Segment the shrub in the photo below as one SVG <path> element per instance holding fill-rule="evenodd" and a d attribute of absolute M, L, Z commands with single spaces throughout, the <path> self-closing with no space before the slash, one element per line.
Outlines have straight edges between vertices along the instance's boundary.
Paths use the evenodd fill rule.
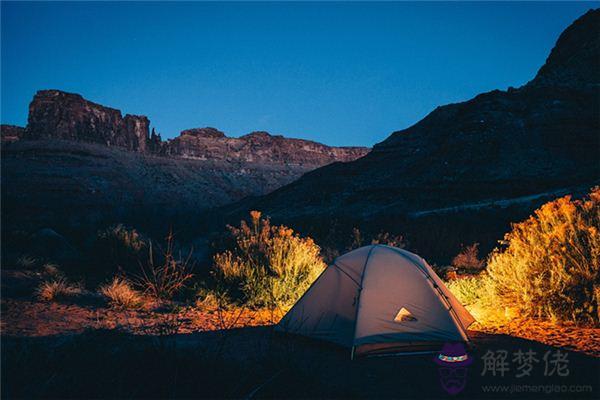
<path fill-rule="evenodd" d="M 516 309 L 526 315 L 561 321 L 588 322 L 598 323 L 600 275 L 600 189 L 595 187 L 586 199 L 573 201 L 569 195 L 548 203 L 539 208 L 528 220 L 513 225 L 512 231 L 505 236 L 504 248 L 494 250 L 487 267 L 497 304 Z"/>
<path fill-rule="evenodd" d="M 36 294 L 39 299 L 43 301 L 52 301 L 64 299 L 79 296 L 84 292 L 81 284 L 73 284 L 69 282 L 63 277 L 57 279 L 43 282 L 40 285 L 36 290 Z"/>
<path fill-rule="evenodd" d="M 166 245 L 164 249 L 159 248 L 159 256 L 155 255 L 152 244 L 150 242 L 147 262 L 144 264 L 140 264 L 141 273 L 135 276 L 133 280 L 136 286 L 140 287 L 144 293 L 149 295 L 157 299 L 171 299 L 177 292 L 185 287 L 187 281 L 193 277 L 191 271 L 193 266 L 191 262 L 191 250 L 187 258 L 176 257 L 174 253 L 174 238 L 171 232 L 166 239 Z"/>
<path fill-rule="evenodd" d="M 214 256 L 214 276 L 217 282 L 225 285 L 234 298 L 250 306 L 286 307 L 292 305 L 324 269 L 325 265 L 319 255 L 320 249 L 311 238 L 302 238 L 291 229 L 285 226 L 271 226 L 269 218 L 261 218 L 260 211 L 252 211 L 250 225 L 242 220 L 239 228 L 228 226 L 233 239 L 232 248 Z"/>
<path fill-rule="evenodd" d="M 123 308 L 125 309 L 136 308 L 142 305 L 143 299 L 139 292 L 133 289 L 128 281 L 121 277 L 114 277 L 111 282 L 103 285 L 99 288 L 99 293 L 108 299 L 110 305 L 115 308 Z"/>
<path fill-rule="evenodd" d="M 27 269 L 32 269 L 36 267 L 38 265 L 39 261 L 38 259 L 30 255 L 22 255 L 17 258 L 17 265 L 22 268 Z"/>
<path fill-rule="evenodd" d="M 452 266 L 458 269 L 465 270 L 469 272 L 478 272 L 482 269 L 484 265 L 484 261 L 479 258 L 479 246 L 478 242 L 473 244 L 462 248 L 462 249 L 457 256 L 455 256 L 452 262 Z"/>
<path fill-rule="evenodd" d="M 368 235 L 372 237 L 369 241 L 366 236 L 362 234 L 359 228 L 354 227 L 351 234 L 350 239 L 351 239 L 350 244 L 347 248 L 347 250 L 353 250 L 363 246 L 369 243 L 372 244 L 382 244 L 391 246 L 399 248 L 405 248 L 406 244 L 403 235 L 394 235 L 387 232 L 382 231 L 375 235 Z"/>
<path fill-rule="evenodd" d="M 135 229 L 119 224 L 98 232 L 92 248 L 92 261 L 98 267 L 94 270 L 112 274 L 119 269 L 131 272 L 138 269 L 140 260 L 146 258 L 149 246 L 149 240 L 147 239 Z"/>
<path fill-rule="evenodd" d="M 405 248 L 406 244 L 403 235 L 393 235 L 388 232 L 381 232 L 372 238 L 371 243 L 374 244 L 383 244 L 399 248 Z"/>
<path fill-rule="evenodd" d="M 56 277 L 60 277 L 62 276 L 62 272 L 60 270 L 58 265 L 53 263 L 45 263 L 42 267 L 43 273 L 49 276 Z"/>
<path fill-rule="evenodd" d="M 466 276 L 444 282 L 448 288 L 460 302 L 466 307 L 476 320 L 476 321 L 485 325 L 496 326 L 505 324 L 507 315 L 502 307 L 498 307 L 493 296 L 489 296 L 492 290 L 490 277 L 484 272 L 476 275 Z"/>
<path fill-rule="evenodd" d="M 469 276 L 457 279 L 454 279 L 446 282 L 446 285 L 449 289 L 463 305 L 468 306 L 476 304 L 480 304 L 487 299 L 487 296 L 489 288 L 489 278 L 485 275 L 481 275 L 477 276 Z"/>

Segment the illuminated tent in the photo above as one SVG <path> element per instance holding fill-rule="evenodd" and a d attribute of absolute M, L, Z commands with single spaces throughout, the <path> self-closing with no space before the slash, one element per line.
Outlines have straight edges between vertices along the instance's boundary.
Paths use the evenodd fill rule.
<path fill-rule="evenodd" d="M 278 330 L 332 342 L 352 349 L 352 356 L 422 351 L 440 349 L 445 342 L 469 342 L 466 329 L 475 320 L 447 288 L 423 258 L 404 250 L 384 245 L 372 245 L 357 249 L 339 257 L 327 268 L 277 325 Z"/>

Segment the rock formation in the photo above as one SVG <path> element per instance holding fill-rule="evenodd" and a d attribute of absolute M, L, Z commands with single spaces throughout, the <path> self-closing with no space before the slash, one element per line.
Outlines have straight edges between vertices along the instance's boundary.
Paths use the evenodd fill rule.
<path fill-rule="evenodd" d="M 254 132 L 239 138 L 231 138 L 214 128 L 198 128 L 185 130 L 175 139 L 162 141 L 160 135 L 149 131 L 150 122 L 146 116 L 125 115 L 123 118 L 120 111 L 91 102 L 78 95 L 55 90 L 43 90 L 37 92 L 30 105 L 28 123 L 24 137 L 31 140 L 46 139 L 58 139 L 96 143 L 124 148 L 131 151 L 176 157 L 203 160 L 239 161 L 260 163 L 305 165 L 314 168 L 338 161 L 350 161 L 365 155 L 370 149 L 362 147 L 332 147 L 311 141 L 273 136 L 265 132 Z"/>
<path fill-rule="evenodd" d="M 331 147 L 316 142 L 299 139 L 292 139 L 277 135 L 273 136 L 266 132 L 254 132 L 238 138 L 230 138 L 214 128 L 200 128 L 183 131 L 180 136 L 167 142 L 163 149 L 166 153 L 173 156 L 196 159 L 232 160 L 259 163 L 291 164 L 298 165 L 325 165 L 337 161 L 347 162 L 363 156 L 368 152 L 368 148 L 358 147 Z"/>
<path fill-rule="evenodd" d="M 2 185 L 2 211 L 4 227 L 37 229 L 48 227 L 62 231 L 82 227 L 94 228 L 112 222 L 128 222 L 140 227 L 146 225 L 174 224 L 179 220 L 194 227 L 198 220 L 194 217 L 202 210 L 227 204 L 245 197 L 265 194 L 295 180 L 308 171 L 333 162 L 353 160 L 367 153 L 367 148 L 336 148 L 309 141 L 272 136 L 264 132 L 257 132 L 238 138 L 229 138 L 214 128 L 184 130 L 179 137 L 165 142 L 154 129 L 149 130 L 149 119 L 143 116 L 122 115 L 120 111 L 87 101 L 79 95 L 53 90 L 45 90 L 37 93 L 31 103 L 27 128 L 2 126 Z"/>
<path fill-rule="evenodd" d="M 29 107 L 28 123 L 25 138 L 30 139 L 57 139 L 83 141 L 121 147 L 134 151 L 145 152 L 149 138 L 149 121 L 147 117 L 126 114 L 123 118 L 119 110 L 103 106 L 89 101 L 78 95 L 55 90 L 41 90 L 36 93 Z"/>
<path fill-rule="evenodd" d="M 25 134 L 25 128 L 17 126 L 12 125 L 2 124 L 0 127 L 0 138 L 2 142 L 13 142 L 22 139 Z"/>

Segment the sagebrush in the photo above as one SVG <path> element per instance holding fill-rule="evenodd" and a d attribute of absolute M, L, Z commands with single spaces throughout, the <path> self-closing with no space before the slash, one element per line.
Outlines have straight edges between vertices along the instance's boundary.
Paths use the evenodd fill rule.
<path fill-rule="evenodd" d="M 490 257 L 487 270 L 491 281 L 492 294 L 497 304 L 518 310 L 520 314 L 559 321 L 568 321 L 599 324 L 600 320 L 599 314 L 600 276 L 600 188 L 594 188 L 586 199 L 573 201 L 569 195 L 548 203 L 537 210 L 529 219 L 513 225 L 512 231 L 505 236 L 504 247 L 495 250 Z"/>
<path fill-rule="evenodd" d="M 214 277 L 217 282 L 226 286 L 234 299 L 253 307 L 286 307 L 291 305 L 301 296 L 326 267 L 320 256 L 320 249 L 311 238 L 303 238 L 286 226 L 271 226 L 269 218 L 261 218 L 261 212 L 251 211 L 251 222 L 241 221 L 240 227 L 228 227 L 233 239 L 232 247 L 214 256 Z"/>

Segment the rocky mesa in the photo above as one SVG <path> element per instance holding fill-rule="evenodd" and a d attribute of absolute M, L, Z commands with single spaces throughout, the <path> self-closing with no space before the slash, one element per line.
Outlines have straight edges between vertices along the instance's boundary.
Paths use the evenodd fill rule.
<path fill-rule="evenodd" d="M 145 116 L 127 114 L 123 117 L 121 111 L 86 100 L 81 95 L 55 90 L 41 90 L 36 93 L 29 107 L 28 123 L 20 137 L 27 140 L 56 139 L 93 143 L 123 148 L 127 150 L 141 153 L 192 159 L 248 162 L 252 163 L 285 164 L 303 165 L 307 168 L 314 168 L 338 161 L 352 161 L 368 153 L 369 149 L 364 147 L 332 147 L 312 141 L 288 138 L 263 132 L 253 132 L 239 138 L 231 138 L 214 128 L 195 128 L 182 131 L 180 136 L 163 142 L 161 135 L 150 129 L 150 120 Z M 2 130 L 13 132 L 16 127 L 3 126 Z"/>
<path fill-rule="evenodd" d="M 311 141 L 274 136 L 264 132 L 255 132 L 239 138 L 231 138 L 214 128 L 188 129 L 176 138 L 164 141 L 151 127 L 148 117 L 127 114 L 123 117 L 121 111 L 91 102 L 78 95 L 55 90 L 44 90 L 37 93 L 30 104 L 28 123 L 25 128 L 6 125 L 1 125 L 2 151 L 2 199 L 3 229 L 35 229 L 50 227 L 61 232 L 92 229 L 120 222 L 164 230 L 172 226 L 195 227 L 200 220 L 196 218 L 200 211 L 239 200 L 245 197 L 265 194 L 297 179 L 305 173 L 321 166 L 340 161 L 351 161 L 368 153 L 369 149 L 358 147 L 332 147 Z"/>

